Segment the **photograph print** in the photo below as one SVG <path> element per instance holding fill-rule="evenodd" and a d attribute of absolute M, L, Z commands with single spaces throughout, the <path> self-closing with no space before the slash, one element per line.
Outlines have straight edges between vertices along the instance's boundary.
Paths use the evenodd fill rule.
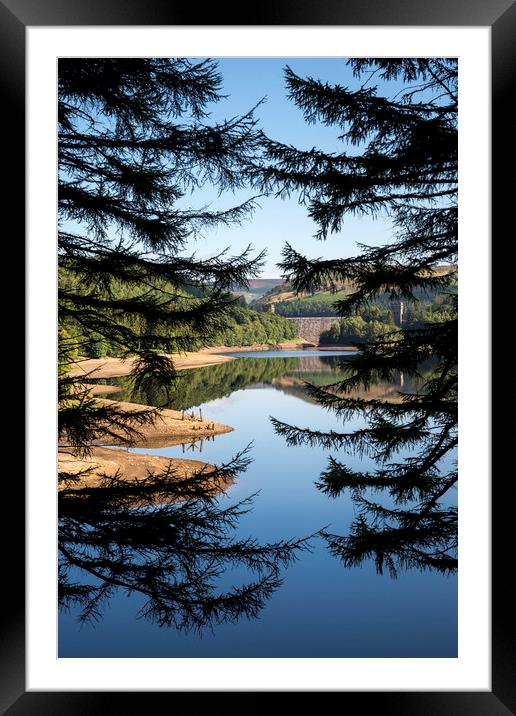
<path fill-rule="evenodd" d="M 457 658 L 457 531 L 458 61 L 454 57 L 344 58 L 61 57 L 58 62 L 58 540 L 58 658 L 293 658 Z"/>

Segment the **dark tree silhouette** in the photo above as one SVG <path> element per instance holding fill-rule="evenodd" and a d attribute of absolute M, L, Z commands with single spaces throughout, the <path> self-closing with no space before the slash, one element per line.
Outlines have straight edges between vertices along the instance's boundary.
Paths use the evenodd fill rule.
<path fill-rule="evenodd" d="M 263 137 L 265 160 L 252 165 L 248 174 L 260 189 L 281 196 L 297 193 L 318 226 L 318 239 L 341 231 L 346 214 L 376 215 L 383 211 L 393 220 L 393 241 L 382 247 L 361 246 L 361 254 L 352 258 L 308 259 L 286 244 L 281 269 L 296 291 L 310 291 L 348 281 L 356 288 L 350 296 L 336 303 L 339 315 L 346 317 L 385 293 L 393 300 L 414 301 L 425 292 L 446 291 L 456 272 L 436 270 L 438 263 L 454 267 L 457 259 L 457 61 L 453 59 L 350 59 L 355 77 L 367 80 L 356 90 L 311 78 L 301 79 L 287 67 L 285 75 L 290 97 L 302 111 L 307 122 L 338 126 L 349 151 L 327 153 L 314 149 L 303 151 Z M 303 429 L 273 420 L 276 431 L 292 445 L 308 442 L 346 453 L 369 454 L 377 461 L 375 470 L 356 470 L 334 455 L 317 486 L 332 497 L 349 490 L 359 512 L 348 536 L 326 534 L 330 550 L 350 566 L 372 557 L 380 573 L 386 567 L 394 576 L 400 567 L 434 568 L 448 573 L 457 565 L 457 513 L 451 492 L 458 478 L 454 459 L 457 442 L 457 322 L 455 317 L 362 345 L 360 354 L 347 360 L 347 377 L 333 386 L 307 388 L 312 397 L 344 421 L 362 415 L 367 427 L 353 431 L 318 432 L 312 428 Z M 421 387 L 415 392 L 400 391 L 401 401 L 356 398 L 349 395 L 358 388 L 366 389 L 379 380 L 392 381 L 397 373 L 417 378 L 426 359 L 432 359 L 436 366 L 432 376 L 421 381 Z M 395 96 L 383 96 L 371 82 L 397 80 Z M 389 495 L 382 503 L 373 494 Z"/>
<path fill-rule="evenodd" d="M 209 228 L 241 222 L 252 213 L 254 200 L 222 211 L 190 207 L 186 195 L 207 182 L 221 192 L 241 187 L 245 177 L 241 167 L 249 162 L 259 145 L 252 113 L 217 124 L 209 123 L 205 107 L 220 98 L 220 78 L 212 61 L 194 63 L 181 59 L 60 59 L 59 64 L 59 433 L 61 445 L 74 455 L 88 453 L 92 440 L 131 443 L 142 424 L 156 417 L 154 408 L 126 413 L 115 405 L 98 403 L 80 384 L 85 380 L 71 377 L 69 367 L 86 345 L 116 345 L 120 355 L 137 357 L 132 386 L 137 393 L 150 395 L 169 385 L 175 369 L 166 353 L 197 348 L 225 328 L 232 286 L 248 287 L 248 279 L 258 274 L 262 255 L 252 258 L 250 249 L 235 257 L 225 250 L 204 261 L 185 253 L 188 240 Z M 61 607 L 78 607 L 80 620 L 100 619 L 104 603 L 119 589 L 146 598 L 140 614 L 162 625 L 197 630 L 243 616 L 253 618 L 281 582 L 280 570 L 308 545 L 306 540 L 261 545 L 252 539 L 237 539 L 233 532 L 241 515 L 248 510 L 250 500 L 224 507 L 219 495 L 249 463 L 246 452 L 220 468 L 202 468 L 186 480 L 172 468 L 140 479 L 100 476 L 91 468 L 75 473 L 59 472 L 59 590 Z M 221 575 L 229 568 L 245 567 L 248 581 L 229 589 L 221 585 Z"/>
<path fill-rule="evenodd" d="M 307 539 L 260 545 L 254 539 L 235 539 L 234 531 L 241 516 L 250 510 L 252 498 L 224 507 L 219 496 L 248 464 L 249 459 L 244 451 L 228 464 L 207 472 L 205 468 L 188 478 L 179 477 L 171 468 L 138 481 L 121 480 L 116 477 L 105 477 L 94 486 L 89 485 L 85 475 L 60 475 L 59 508 L 59 598 L 61 609 L 76 609 L 79 621 L 95 622 L 101 619 L 103 609 L 118 590 L 145 598 L 138 614 L 160 625 L 186 631 L 193 629 L 198 631 L 244 617 L 255 618 L 282 581 L 281 570 L 295 560 L 299 552 L 310 548 Z M 220 577 L 226 570 L 245 567 L 248 581 L 229 588 L 220 585 Z"/>
<path fill-rule="evenodd" d="M 190 206 L 187 195 L 207 182 L 220 192 L 243 186 L 242 166 L 254 153 L 258 142 L 252 113 L 217 124 L 208 123 L 207 105 L 220 99 L 221 80 L 213 60 L 195 63 L 182 59 L 86 59 L 59 60 L 59 243 L 60 402 L 59 431 L 78 450 L 84 450 L 98 425 L 127 424 L 126 437 L 144 420 L 152 419 L 152 412 L 131 415 L 131 420 L 114 408 L 101 410 L 65 370 L 87 343 L 118 345 L 119 355 L 136 357 L 135 379 L 139 385 L 146 381 L 168 383 L 173 372 L 172 362 L 164 353 L 198 348 L 223 327 L 232 285 L 247 286 L 248 279 L 257 275 L 263 256 L 252 257 L 250 248 L 239 256 L 230 256 L 227 249 L 204 261 L 184 253 L 189 239 L 212 227 L 242 222 L 252 212 L 255 200 L 219 211 Z"/>

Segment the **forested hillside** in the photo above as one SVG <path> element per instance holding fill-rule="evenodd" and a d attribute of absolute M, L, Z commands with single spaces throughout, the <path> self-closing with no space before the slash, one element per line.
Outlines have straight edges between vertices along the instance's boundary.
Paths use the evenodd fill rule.
<path fill-rule="evenodd" d="M 294 323 L 272 313 L 258 313 L 245 307 L 244 300 L 227 294 L 228 310 L 220 317 L 209 336 L 198 335 L 196 348 L 213 345 L 239 346 L 258 344 L 273 344 L 297 338 L 297 328 Z M 78 347 L 78 354 L 88 357 L 121 356 L 125 353 L 123 345 L 115 340 L 108 340 L 88 327 L 86 314 L 81 343 Z M 158 296 L 164 292 L 170 296 L 170 300 L 176 310 L 181 307 L 186 311 L 202 301 L 203 297 L 184 290 L 178 290 L 165 281 L 147 289 L 145 299 L 149 301 L 158 300 Z M 117 324 L 122 335 L 125 329 L 133 330 L 143 337 L 157 327 L 146 321 L 133 317 L 118 308 L 113 310 L 105 309 L 105 321 Z M 114 281 L 108 291 L 99 291 L 99 297 L 113 299 L 117 301 L 134 300 L 135 296 L 141 296 L 143 287 Z M 64 294 L 68 290 L 80 291 L 80 284 L 70 271 L 61 270 L 59 274 L 59 288 Z M 63 320 L 60 330 L 62 339 L 75 337 L 73 323 Z M 170 330 L 167 335 L 172 339 L 177 338 L 176 350 L 180 352 L 184 329 L 177 328 L 173 334 Z"/>
<path fill-rule="evenodd" d="M 401 337 L 402 330 L 395 325 L 388 301 L 383 296 L 369 306 L 363 306 L 357 310 L 355 315 L 337 320 L 331 328 L 321 334 L 320 343 L 328 345 L 341 345 L 352 344 L 356 345 L 370 341 L 380 340 L 388 334 L 389 338 L 397 340 Z M 457 313 L 454 301 L 454 293 L 436 293 L 432 296 L 428 296 L 408 305 L 404 313 L 402 328 L 404 330 L 422 329 L 430 324 L 434 324 L 456 318 Z"/>
<path fill-rule="evenodd" d="M 339 309 L 338 302 L 343 300 L 355 290 L 351 282 L 342 285 L 336 284 L 333 290 L 321 290 L 310 293 L 294 292 L 290 283 L 286 282 L 282 285 L 276 286 L 263 295 L 250 303 L 250 307 L 257 311 L 268 311 L 274 304 L 274 312 L 278 315 L 289 317 L 314 317 L 339 316 Z M 423 291 L 415 287 L 413 292 L 417 316 L 421 314 L 419 303 L 425 305 L 426 309 L 436 301 L 445 300 L 445 293 L 434 290 Z M 390 301 L 390 295 L 386 292 L 375 297 L 374 303 L 382 309 L 388 308 Z M 446 272 L 453 274 L 455 267 L 450 266 L 433 268 L 433 273 L 438 276 Z M 451 278 L 450 285 L 446 288 L 446 293 L 457 293 L 457 281 Z"/>

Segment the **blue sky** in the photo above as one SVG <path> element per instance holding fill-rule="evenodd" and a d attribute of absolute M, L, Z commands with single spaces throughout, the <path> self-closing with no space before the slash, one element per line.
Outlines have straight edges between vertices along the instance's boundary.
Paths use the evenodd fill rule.
<path fill-rule="evenodd" d="M 366 80 L 353 78 L 351 69 L 343 58 L 218 58 L 218 66 L 223 80 L 222 93 L 230 96 L 209 107 L 211 114 L 208 121 L 216 121 L 246 113 L 265 96 L 267 100 L 257 108 L 256 113 L 260 126 L 269 137 L 305 149 L 315 147 L 327 151 L 344 151 L 345 145 L 338 139 L 339 129 L 318 123 L 310 125 L 305 122 L 301 112 L 287 97 L 283 70 L 287 64 L 302 77 L 311 76 L 326 81 L 356 88 Z M 307 214 L 307 207 L 299 204 L 295 197 L 285 200 L 269 197 L 259 199 L 260 206 L 250 221 L 238 226 L 211 231 L 204 238 L 192 243 L 190 247 L 200 258 L 205 258 L 230 245 L 232 254 L 242 251 L 250 243 L 256 250 L 267 249 L 267 257 L 262 277 L 278 277 L 280 272 L 276 265 L 281 259 L 281 249 L 286 241 L 308 257 L 343 257 L 358 253 L 356 242 L 373 245 L 388 243 L 392 237 L 390 221 L 381 218 L 347 217 L 340 233 L 331 235 L 326 242 L 313 239 L 316 227 Z M 195 207 L 204 202 L 212 202 L 212 208 L 227 208 L 252 196 L 252 191 L 239 191 L 234 195 L 226 193 L 218 200 L 214 191 L 207 188 L 184 200 Z M 378 84 L 374 77 L 371 84 Z"/>
<path fill-rule="evenodd" d="M 302 149 L 316 148 L 328 152 L 357 152 L 357 148 L 348 148 L 338 137 L 342 130 L 334 126 L 328 127 L 319 122 L 308 124 L 303 118 L 302 112 L 287 97 L 284 70 L 287 64 L 301 77 L 314 77 L 330 83 L 356 88 L 364 84 L 379 85 L 379 91 L 391 95 L 403 87 L 401 82 L 389 82 L 388 87 L 375 76 L 369 81 L 367 72 L 360 79 L 354 78 L 345 58 L 259 58 L 215 58 L 222 78 L 220 94 L 228 96 L 208 106 L 209 115 L 205 122 L 210 124 L 246 114 L 263 99 L 255 112 L 259 127 L 271 138 Z M 207 230 L 205 236 L 189 242 L 182 253 L 187 254 L 195 253 L 200 260 L 216 255 L 228 247 L 230 255 L 237 255 L 251 245 L 257 253 L 266 248 L 267 254 L 261 278 L 276 278 L 280 276 L 281 251 L 286 242 L 310 258 L 331 258 L 351 256 L 361 252 L 356 243 L 375 245 L 390 243 L 392 239 L 392 225 L 385 217 L 351 216 L 345 218 L 341 232 L 330 235 L 327 241 L 313 239 L 317 227 L 308 216 L 307 206 L 299 204 L 295 194 L 289 199 L 259 197 L 258 206 L 251 219 L 240 225 Z M 206 206 L 214 211 L 237 206 L 257 193 L 249 189 L 223 193 L 220 197 L 216 188 L 208 184 L 178 201 L 182 209 Z M 72 222 L 64 222 L 63 228 L 70 230 L 77 228 Z"/>

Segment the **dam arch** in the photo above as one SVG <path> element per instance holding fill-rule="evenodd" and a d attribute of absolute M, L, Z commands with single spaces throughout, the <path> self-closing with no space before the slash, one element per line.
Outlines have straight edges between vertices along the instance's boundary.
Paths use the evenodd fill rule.
<path fill-rule="evenodd" d="M 295 322 L 298 328 L 299 336 L 307 341 L 318 344 L 322 332 L 328 330 L 334 323 L 338 323 L 339 318 L 335 316 L 331 317 L 288 317 L 287 320 Z"/>

